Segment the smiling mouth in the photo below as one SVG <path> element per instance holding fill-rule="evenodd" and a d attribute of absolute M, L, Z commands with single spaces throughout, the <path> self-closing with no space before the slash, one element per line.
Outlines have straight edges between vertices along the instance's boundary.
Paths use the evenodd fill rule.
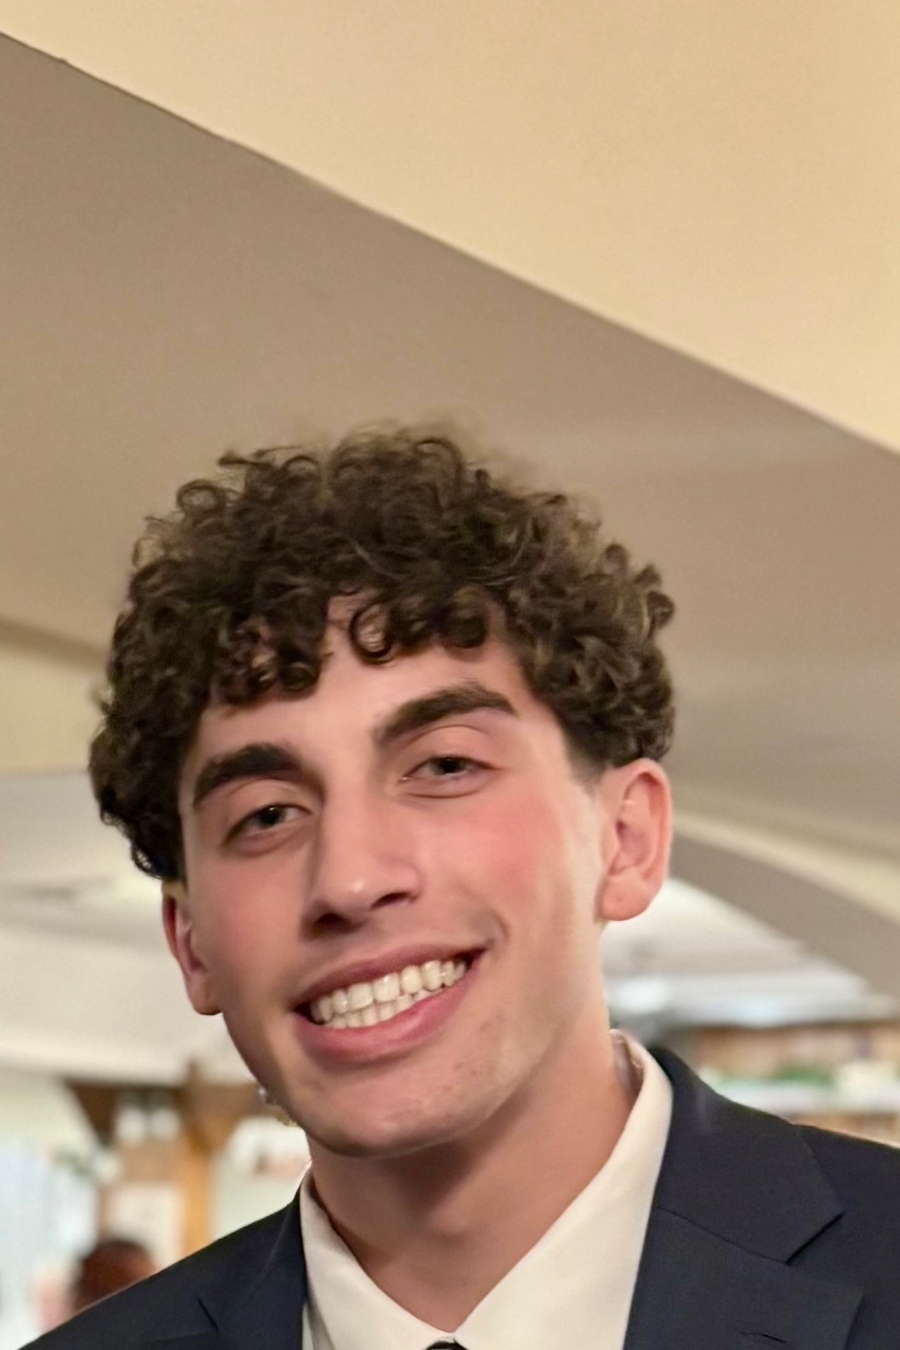
<path fill-rule="evenodd" d="M 371 981 L 360 982 L 335 990 L 301 1006 L 298 1011 L 308 1020 L 323 1027 L 338 1030 L 372 1027 L 392 1020 L 421 1002 L 439 995 L 461 981 L 471 968 L 480 952 L 463 953 L 451 960 L 431 960 L 418 965 L 408 965 L 399 970 L 387 973 Z"/>

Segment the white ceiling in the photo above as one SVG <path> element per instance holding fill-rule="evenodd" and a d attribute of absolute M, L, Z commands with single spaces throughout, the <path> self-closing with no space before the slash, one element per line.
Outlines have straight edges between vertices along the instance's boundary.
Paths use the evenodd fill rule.
<path fill-rule="evenodd" d="M 672 768 L 681 808 L 709 821 L 752 825 L 772 838 L 838 848 L 857 861 L 863 902 L 869 863 L 898 880 L 894 909 L 900 918 L 900 832 L 898 828 L 900 652 L 900 459 L 815 418 L 347 202 L 295 175 L 28 50 L 0 38 L 0 456 L 0 642 L 62 670 L 84 670 L 105 643 L 121 592 L 129 549 L 145 512 L 166 509 L 179 482 L 210 469 L 220 450 L 294 439 L 307 428 L 339 430 L 371 417 L 450 415 L 525 461 L 542 481 L 587 490 L 640 556 L 656 559 L 680 605 L 670 644 L 682 718 Z M 61 828 L 81 818 L 60 779 L 36 777 L 9 783 L 5 801 L 19 827 L 0 834 L 0 878 L 7 887 L 77 883 L 84 888 L 85 922 L 124 942 L 137 911 L 118 903 L 124 881 L 114 837 Z M 19 745 L 53 721 L 53 690 L 0 663 L 9 690 L 0 707 L 16 711 L 6 739 Z M 5 942 L 32 942 L 7 899 Z M 166 1039 L 177 1040 L 174 988 L 159 1025 Z M 70 742 L 60 735 L 57 768 L 74 768 Z M 116 874 L 115 904 L 104 904 L 104 877 Z"/>
<path fill-rule="evenodd" d="M 573 0 L 466 0 L 427 5 L 415 0 L 366 5 L 354 0 L 268 0 L 263 4 L 162 0 L 128 6 L 114 0 L 0 0 L 0 29 L 186 119 L 325 183 L 338 192 L 525 280 L 900 449 L 900 386 L 895 372 L 900 336 L 900 82 L 897 78 L 900 8 L 893 0 L 791 0 L 790 5 L 647 0 L 637 4 Z"/>

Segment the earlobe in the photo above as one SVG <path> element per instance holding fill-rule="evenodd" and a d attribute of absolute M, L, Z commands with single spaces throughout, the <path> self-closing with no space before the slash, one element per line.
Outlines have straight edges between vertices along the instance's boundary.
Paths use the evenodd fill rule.
<path fill-rule="evenodd" d="M 666 774 L 655 761 L 641 759 L 611 771 L 604 782 L 605 814 L 604 873 L 597 897 L 596 920 L 601 923 L 624 920 L 635 917 L 646 910 L 666 879 L 671 843 L 672 816 L 671 791 Z"/>
<path fill-rule="evenodd" d="M 210 974 L 198 948 L 193 918 L 190 914 L 183 884 L 179 882 L 166 882 L 163 887 L 162 900 L 162 914 L 164 931 L 169 949 L 180 967 L 188 997 L 194 1010 L 203 1015 L 214 1015 L 222 1011 L 213 993 Z"/>

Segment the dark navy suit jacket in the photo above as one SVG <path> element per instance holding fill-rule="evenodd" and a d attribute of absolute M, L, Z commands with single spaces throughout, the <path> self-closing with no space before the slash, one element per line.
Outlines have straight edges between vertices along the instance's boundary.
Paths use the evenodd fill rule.
<path fill-rule="evenodd" d="M 729 1102 L 705 1086 L 678 1058 L 664 1051 L 658 1057 L 674 1088 L 672 1125 L 651 1212 L 624 1350 L 900 1350 L 900 1150 L 787 1123 Z M 296 1202 L 287 1209 L 232 1234 L 156 1276 L 100 1304 L 32 1344 L 34 1350 L 298 1350 L 306 1281 Z"/>

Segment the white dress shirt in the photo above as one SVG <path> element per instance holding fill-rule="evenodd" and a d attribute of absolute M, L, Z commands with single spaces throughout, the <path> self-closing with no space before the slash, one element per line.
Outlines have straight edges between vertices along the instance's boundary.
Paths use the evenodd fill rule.
<path fill-rule="evenodd" d="M 311 1187 L 311 1172 L 307 1172 L 300 1190 L 300 1219 L 307 1269 L 308 1297 L 303 1316 L 303 1350 L 424 1350 L 435 1341 L 457 1339 L 466 1350 L 528 1350 L 550 1346 L 573 1350 L 622 1350 L 653 1195 L 668 1134 L 672 1102 L 671 1085 L 660 1067 L 640 1044 L 615 1033 L 619 1077 L 639 1090 L 622 1134 L 604 1166 L 529 1252 L 525 1254 L 452 1333 L 429 1326 L 394 1302 L 367 1275 L 332 1228 Z"/>

